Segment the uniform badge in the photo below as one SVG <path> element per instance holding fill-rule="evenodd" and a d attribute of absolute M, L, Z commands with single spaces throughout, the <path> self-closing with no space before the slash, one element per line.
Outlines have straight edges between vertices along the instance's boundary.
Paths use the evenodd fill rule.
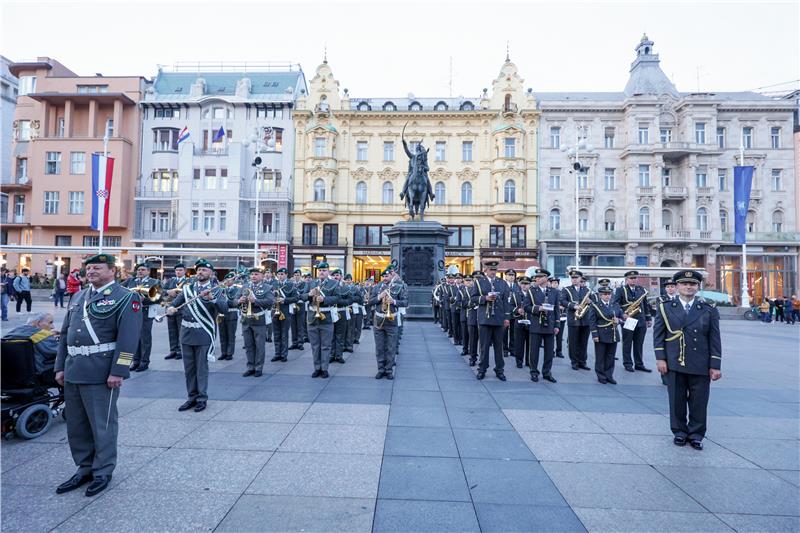
<path fill-rule="evenodd" d="M 141 308 L 141 303 L 137 301 L 133 301 L 132 304 L 132 308 L 134 312 L 139 312 Z"/>
<path fill-rule="evenodd" d="M 97 307 L 102 306 L 106 306 L 115 304 L 117 302 L 113 299 L 104 299 L 96 303 Z"/>
<path fill-rule="evenodd" d="M 117 360 L 115 364 L 121 365 L 128 366 L 132 363 L 133 357 L 133 353 L 124 352 L 120 352 Z"/>
<path fill-rule="evenodd" d="M 107 296 L 111 294 L 112 293 L 112 289 L 110 288 L 108 288 L 103 291 L 103 295 Z"/>
<path fill-rule="evenodd" d="M 693 276 L 692 272 L 688 271 L 687 270 L 684 274 L 685 277 L 690 278 Z"/>

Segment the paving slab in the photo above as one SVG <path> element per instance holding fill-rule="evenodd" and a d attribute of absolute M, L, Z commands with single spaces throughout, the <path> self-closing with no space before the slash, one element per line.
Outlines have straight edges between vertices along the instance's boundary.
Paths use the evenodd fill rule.
<path fill-rule="evenodd" d="M 515 461 L 495 459 L 463 459 L 462 462 L 473 502 L 521 505 L 567 506 L 566 502 L 539 463 L 535 461 Z"/>
<path fill-rule="evenodd" d="M 324 403 L 316 402 L 307 410 L 299 423 L 322 424 L 358 425 L 377 426 L 387 426 L 389 413 L 389 405 L 372 405 L 368 404 Z"/>
<path fill-rule="evenodd" d="M 443 406 L 437 407 L 419 407 L 399 406 L 394 403 L 391 407 L 389 418 L 389 426 L 437 427 L 450 428 L 450 423 L 448 417 L 448 413 Z"/>
<path fill-rule="evenodd" d="M 192 419 L 190 415 L 197 414 L 190 410 L 184 413 L 187 417 L 181 420 L 169 419 L 147 419 L 127 418 L 120 421 L 119 426 L 118 445 L 156 447 L 168 447 L 173 446 L 179 441 L 196 430 L 206 422 L 201 419 Z"/>
<path fill-rule="evenodd" d="M 548 411 L 517 409 L 503 409 L 504 413 L 517 432 L 532 431 L 548 431 L 586 433 L 600 433 L 604 431 L 598 424 L 594 423 L 588 415 L 580 412 Z"/>
<path fill-rule="evenodd" d="M 381 389 L 371 389 L 361 388 L 355 389 L 340 388 L 332 389 L 326 388 L 315 399 L 316 402 L 330 403 L 351 403 L 374 404 L 383 404 L 387 405 L 391 403 L 392 390 L 387 388 Z"/>
<path fill-rule="evenodd" d="M 426 457 L 399 457 L 385 456 L 382 465 L 379 492 L 379 498 L 384 499 L 454 501 L 470 502 L 470 497 L 460 460 L 456 458 Z"/>
<path fill-rule="evenodd" d="M 307 402 L 270 402 L 248 401 L 238 401 L 224 405 L 222 410 L 217 413 L 213 420 L 236 422 L 264 422 L 287 423 L 293 424 L 299 422 L 311 404 Z"/>
<path fill-rule="evenodd" d="M 441 392 L 435 391 L 424 391 L 402 390 L 398 390 L 393 392 L 392 401 L 392 406 L 413 407 L 444 407 L 444 401 Z"/>
<path fill-rule="evenodd" d="M 517 532 L 521 533 L 536 532 L 548 533 L 553 532 L 576 533 L 586 531 L 573 510 L 568 507 L 556 507 L 541 505 L 519 505 L 476 503 L 475 506 L 482 533 L 506 533 Z"/>
<path fill-rule="evenodd" d="M 0 464 L 3 474 L 8 471 L 43 455 L 50 455 L 56 450 L 63 450 L 63 444 L 53 443 L 39 442 L 35 440 L 29 441 L 27 440 L 17 439 L 10 442 L 4 440 L 0 446 Z"/>
<path fill-rule="evenodd" d="M 450 391 L 442 392 L 442 396 L 445 402 L 446 408 L 498 408 L 491 394 L 487 392 L 472 392 Z"/>
<path fill-rule="evenodd" d="M 793 440 L 776 440 L 764 438 L 760 439 L 724 438 L 714 438 L 714 442 L 764 469 L 777 470 L 800 470 L 800 442 Z"/>
<path fill-rule="evenodd" d="M 466 429 L 506 430 L 513 429 L 503 411 L 498 408 L 448 408 L 448 412 L 450 423 L 453 428 Z"/>
<path fill-rule="evenodd" d="M 176 448 L 195 448 L 223 450 L 275 451 L 284 440 L 294 426 L 290 424 L 255 422 L 234 422 L 213 420 L 204 424 L 175 444 Z"/>
<path fill-rule="evenodd" d="M 800 518 L 788 516 L 770 516 L 750 514 L 717 514 L 718 517 L 732 528 L 739 533 L 762 533 L 766 532 L 775 533 L 795 533 L 800 531 Z"/>
<path fill-rule="evenodd" d="M 432 457 L 458 457 L 459 453 L 451 428 L 406 427 L 392 426 L 387 429 L 384 455 Z"/>
<path fill-rule="evenodd" d="M 366 454 L 379 455 L 383 453 L 386 428 L 375 426 L 341 426 L 325 424 L 297 424 L 278 449 L 285 452 L 302 452 L 360 454 Z"/>
<path fill-rule="evenodd" d="M 593 463 L 645 464 L 644 460 L 621 443 L 611 435 L 592 433 L 530 432 L 520 432 L 521 437 L 539 461 L 559 461 L 570 462 Z"/>
<path fill-rule="evenodd" d="M 800 471 L 794 470 L 768 470 L 773 474 L 783 479 L 796 486 L 800 487 Z"/>
<path fill-rule="evenodd" d="M 688 446 L 679 447 L 674 445 L 672 437 L 647 435 L 615 435 L 617 440 L 644 460 L 648 464 L 655 465 L 678 466 L 717 467 L 746 468 L 758 468 L 758 466 L 745 458 L 707 439 L 704 440 L 704 449 L 700 452 Z"/>
<path fill-rule="evenodd" d="M 698 532 L 711 533 L 731 533 L 735 531 L 713 514 L 706 512 L 683 512 L 648 510 L 608 509 L 578 508 L 573 509 L 589 533 L 623 533 L 638 532 L 661 533 L 694 533 Z"/>
<path fill-rule="evenodd" d="M 473 506 L 471 503 L 409 500 L 395 500 L 379 499 L 376 506 L 373 533 L 436 532 L 474 532 L 481 532 Z"/>
<path fill-rule="evenodd" d="M 0 530 L 4 533 L 25 533 L 49 531 L 92 502 L 97 496 L 93 498 L 87 498 L 82 491 L 78 490 L 60 495 L 56 494 L 53 486 L 33 485 L 21 485 L 4 481 L 1 488 L 2 496 L 2 525 Z"/>
<path fill-rule="evenodd" d="M 463 458 L 479 458 L 521 460 L 532 460 L 536 459 L 517 432 L 509 431 L 474 429 L 454 429 L 453 431 L 458 447 L 458 453 Z"/>
<path fill-rule="evenodd" d="M 527 392 L 507 392 L 493 391 L 492 394 L 498 406 L 504 409 L 533 410 L 550 411 L 577 411 L 578 409 L 563 397 L 553 394 L 548 393 L 544 394 L 535 394 Z"/>
<path fill-rule="evenodd" d="M 135 409 L 124 415 L 120 414 L 120 418 L 139 419 L 145 419 L 149 420 L 156 419 L 191 420 L 208 420 L 213 418 L 225 409 L 235 403 L 231 401 L 218 401 L 210 400 L 207 404 L 207 409 L 196 414 L 193 410 L 181 412 L 177 409 L 184 401 L 170 399 L 154 399 L 148 401 L 146 404 Z"/>
<path fill-rule="evenodd" d="M 632 414 L 610 413 L 584 412 L 585 416 L 608 433 L 616 435 L 659 435 L 672 437 L 672 433 L 670 427 L 669 417 L 661 414 Z"/>

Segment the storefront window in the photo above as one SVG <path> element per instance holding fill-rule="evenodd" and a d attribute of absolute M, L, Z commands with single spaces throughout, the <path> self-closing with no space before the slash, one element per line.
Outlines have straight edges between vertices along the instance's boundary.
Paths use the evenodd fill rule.
<path fill-rule="evenodd" d="M 797 288 L 792 281 L 796 279 L 796 268 L 794 256 L 748 256 L 747 278 L 750 290 L 749 294 L 751 302 L 761 302 L 765 297 L 772 299 L 780 295 L 786 296 L 796 292 Z M 721 255 L 717 257 L 719 268 L 717 276 L 717 285 L 719 290 L 732 296 L 733 301 L 737 306 L 741 300 L 741 255 Z"/>

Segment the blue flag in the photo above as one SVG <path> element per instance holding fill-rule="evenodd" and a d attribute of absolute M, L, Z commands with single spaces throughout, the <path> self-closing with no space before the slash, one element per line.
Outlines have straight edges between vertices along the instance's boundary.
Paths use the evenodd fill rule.
<path fill-rule="evenodd" d="M 213 138 L 212 142 L 216 142 L 221 140 L 225 135 L 225 131 L 223 127 L 221 126 L 220 128 L 215 134 Z"/>
<path fill-rule="evenodd" d="M 735 244 L 746 244 L 747 221 L 754 166 L 734 166 L 734 203 L 735 225 Z"/>

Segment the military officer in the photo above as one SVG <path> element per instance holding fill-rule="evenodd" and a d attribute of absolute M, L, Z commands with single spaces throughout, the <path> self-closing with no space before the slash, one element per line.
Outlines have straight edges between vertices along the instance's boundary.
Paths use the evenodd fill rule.
<path fill-rule="evenodd" d="M 308 332 L 310 341 L 314 367 L 312 378 L 328 378 L 329 355 L 333 338 L 334 321 L 340 320 L 337 308 L 338 301 L 337 282 L 329 277 L 329 266 L 327 262 L 320 262 L 317 266 L 317 279 L 309 283 L 307 291 L 301 295 L 301 299 L 308 303 L 306 315 Z"/>
<path fill-rule="evenodd" d="M 408 299 L 407 297 L 398 302 L 398 314 L 400 318 L 398 320 L 398 340 L 396 347 L 394 366 L 396 366 L 396 361 L 399 354 L 399 347 L 403 336 L 405 317 Z M 399 270 L 390 266 L 391 276 L 390 282 L 394 282 L 396 286 L 401 286 L 407 295 L 407 286 L 400 275 Z"/>
<path fill-rule="evenodd" d="M 504 356 L 507 357 L 516 353 L 513 345 L 515 336 L 514 332 L 516 317 L 512 312 L 510 315 L 509 324 L 504 334 Z M 504 273 L 504 278 L 509 290 L 509 296 L 515 292 L 519 293 L 519 287 L 517 284 L 517 273 L 513 268 L 509 268 Z M 513 305 L 512 301 L 508 301 L 509 305 Z"/>
<path fill-rule="evenodd" d="M 567 318 L 567 314 L 561 304 L 559 299 L 559 311 L 560 319 L 559 330 L 555 338 L 555 358 L 564 358 L 563 353 L 563 339 L 564 331 L 566 328 Z M 553 289 L 560 292 L 560 278 L 556 277 L 552 277 L 548 279 L 551 289 Z"/>
<path fill-rule="evenodd" d="M 613 291 L 608 285 L 597 288 L 597 301 L 592 301 L 592 306 L 589 311 L 590 331 L 595 349 L 595 370 L 598 380 L 602 384 L 617 384 L 613 377 L 616 348 L 620 338 L 618 325 L 622 317 L 622 311 L 618 304 L 611 301 Z"/>
<path fill-rule="evenodd" d="M 525 298 L 531 287 L 531 278 L 525 275 L 516 279 L 517 293 L 512 292 L 510 299 L 511 314 L 515 316 L 516 325 L 514 331 L 515 338 L 513 345 L 517 368 L 523 368 L 524 363 L 529 364 L 530 350 L 529 329 L 530 321 L 524 308 L 524 304 Z"/>
<path fill-rule="evenodd" d="M 302 350 L 306 335 L 305 332 L 305 315 L 304 308 L 296 302 L 290 305 L 290 323 L 292 342 L 288 349 L 291 350 L 297 349 Z M 299 301 L 299 297 L 305 290 L 307 282 L 303 280 L 300 268 L 293 271 L 293 277 L 292 281 L 294 285 Z"/>
<path fill-rule="evenodd" d="M 393 368 L 397 351 L 398 335 L 398 324 L 402 319 L 399 308 L 406 303 L 407 297 L 404 284 L 391 279 L 393 275 L 392 270 L 388 268 L 382 272 L 382 281 L 371 289 L 369 301 L 374 307 L 374 334 L 378 371 L 375 378 L 380 379 L 384 377 L 389 380 L 393 380 Z"/>
<path fill-rule="evenodd" d="M 491 259 L 484 263 L 485 275 L 479 277 L 474 283 L 470 295 L 470 302 L 478 305 L 477 320 L 478 318 L 481 352 L 477 375 L 477 379 L 483 380 L 489 363 L 489 349 L 493 346 L 495 362 L 494 370 L 498 379 L 502 381 L 506 380 L 504 373 L 503 334 L 509 322 L 509 310 L 507 309 L 508 295 L 509 290 L 507 284 L 496 276 L 499 261 Z"/>
<path fill-rule="evenodd" d="M 450 305 L 450 320 L 452 325 L 453 339 L 454 345 L 458 346 L 462 344 L 462 336 L 460 324 L 460 316 L 462 304 L 462 298 L 461 289 L 463 285 L 463 279 L 460 273 L 453 273 L 453 285 L 451 290 Z"/>
<path fill-rule="evenodd" d="M 288 359 L 289 333 L 291 312 L 289 308 L 299 300 L 299 296 L 293 282 L 288 280 L 288 270 L 285 268 L 279 268 L 276 272 L 276 280 L 273 286 L 274 303 L 272 320 L 275 352 L 271 362 L 280 361 L 285 363 Z"/>
<path fill-rule="evenodd" d="M 336 268 L 331 271 L 331 276 L 336 284 L 337 306 L 337 311 L 339 318 L 334 324 L 334 333 L 329 356 L 329 362 L 345 363 L 343 356 L 345 344 L 345 338 L 349 316 L 347 309 L 351 302 L 351 297 L 349 288 L 342 282 L 343 275 L 340 269 Z"/>
<path fill-rule="evenodd" d="M 561 306 L 567 310 L 568 342 L 568 347 L 572 370 L 590 370 L 587 364 L 587 347 L 589 332 L 588 312 L 581 318 L 576 317 L 575 311 L 583 305 L 588 305 L 588 300 L 584 302 L 590 290 L 581 284 L 583 273 L 577 270 L 573 270 L 569 273 L 572 284 L 561 291 Z"/>
<path fill-rule="evenodd" d="M 264 276 L 263 283 L 270 287 L 270 288 L 274 286 L 275 282 L 271 268 L 264 268 Z M 273 324 L 268 319 L 266 326 L 266 343 L 273 343 Z"/>
<path fill-rule="evenodd" d="M 303 343 L 309 343 L 308 326 L 306 317 L 308 309 L 309 302 L 298 302 L 298 308 L 302 311 L 303 323 L 302 331 L 303 335 Z M 303 276 L 304 287 L 303 288 L 303 292 L 298 291 L 299 295 L 301 295 L 306 292 L 312 281 L 312 277 L 311 273 L 305 273 Z"/>
<path fill-rule="evenodd" d="M 259 378 L 262 374 L 266 355 L 267 329 L 267 324 L 271 322 L 271 308 L 275 302 L 271 285 L 264 280 L 264 273 L 258 266 L 250 269 L 250 282 L 242 291 L 239 298 L 239 302 L 244 340 L 247 360 L 247 370 L 243 373 L 243 377 L 254 376 Z"/>
<path fill-rule="evenodd" d="M 719 325 L 719 312 L 715 305 L 696 296 L 703 278 L 699 272 L 688 270 L 677 272 L 672 278 L 677 284 L 679 297 L 671 302 L 659 301 L 653 335 L 658 371 L 667 377 L 671 427 L 675 445 L 684 446 L 688 441 L 695 450 L 702 450 L 706 428 L 710 383 L 721 378 L 721 362 L 722 350 Z"/>
<path fill-rule="evenodd" d="M 371 325 L 373 320 L 373 314 L 374 310 L 373 306 L 368 303 L 369 299 L 369 295 L 374 284 L 374 280 L 371 278 L 367 278 L 364 283 L 364 296 L 365 306 L 364 304 L 365 312 L 363 329 L 368 330 L 372 329 Z"/>
<path fill-rule="evenodd" d="M 558 311 L 559 293 L 549 287 L 548 280 L 550 274 L 546 269 L 538 268 L 534 270 L 534 281 L 537 286 L 529 288 L 523 303 L 526 315 L 530 321 L 529 329 L 530 343 L 530 354 L 529 363 L 531 375 L 531 381 L 537 382 L 539 373 L 539 347 L 543 346 L 542 378 L 552 383 L 557 382 L 552 373 L 552 366 L 554 354 L 554 341 L 560 325 Z"/>
<path fill-rule="evenodd" d="M 477 363 L 478 357 L 479 329 L 477 317 L 478 304 L 474 302 L 470 298 L 467 303 L 467 323 L 468 337 L 469 341 L 468 346 L 469 365 L 474 367 Z M 471 275 L 465 281 L 466 289 L 469 296 L 477 278 L 483 274 L 479 271 L 473 271 Z"/>
<path fill-rule="evenodd" d="M 471 275 L 465 275 L 459 288 L 458 303 L 459 301 L 459 317 L 462 346 L 461 355 L 465 356 L 469 355 L 469 344 L 468 315 L 470 304 L 469 290 L 467 284 L 467 279 L 473 280 Z"/>
<path fill-rule="evenodd" d="M 238 302 L 240 294 L 240 287 L 235 286 L 236 276 L 235 272 L 230 272 L 224 276 L 222 292 L 227 301 L 227 312 L 220 314 L 219 327 L 221 354 L 218 360 L 232 360 L 235 349 L 236 333 L 239 319 Z"/>
<path fill-rule="evenodd" d="M 183 285 L 187 280 L 185 264 L 181 263 L 177 263 L 174 267 L 174 276 L 165 282 L 162 286 L 166 295 L 161 297 L 167 303 L 171 302 L 181 291 Z M 180 314 L 166 317 L 167 322 L 169 342 L 169 353 L 164 359 L 181 359 L 180 344 Z"/>
<path fill-rule="evenodd" d="M 678 298 L 677 289 L 677 285 L 674 280 L 670 278 L 663 283 L 664 290 L 664 294 L 659 297 L 659 301 L 667 303 L 677 299 Z M 667 378 L 666 374 L 661 374 L 660 376 L 663 385 L 667 386 Z"/>
<path fill-rule="evenodd" d="M 142 372 L 148 370 L 152 346 L 152 332 L 153 316 L 150 310 L 154 302 L 149 299 L 146 294 L 141 297 L 141 304 L 143 309 L 142 316 L 142 323 L 138 346 L 134 356 L 130 371 Z M 152 287 L 159 284 L 158 280 L 149 277 L 149 269 L 144 263 L 140 263 L 135 266 L 134 270 L 136 275 L 127 281 L 127 289 L 139 288 L 143 292 Z"/>
<path fill-rule="evenodd" d="M 129 367 L 138 344 L 143 312 L 139 295 L 124 288 L 115 281 L 116 270 L 114 257 L 108 254 L 99 254 L 87 258 L 84 263 L 89 286 L 73 296 L 62 327 L 54 370 L 56 381 L 64 387 L 65 413 L 69 446 L 77 471 L 71 478 L 57 487 L 56 492 L 60 494 L 74 490 L 87 483 L 86 496 L 92 496 L 107 488 L 116 465 L 118 428 L 117 399 L 124 379 L 129 377 Z"/>
<path fill-rule="evenodd" d="M 631 372 L 635 370 L 646 372 L 653 372 L 645 366 L 643 360 L 643 345 L 646 333 L 646 329 L 652 325 L 651 309 L 646 299 L 647 291 L 635 282 L 639 276 L 638 271 L 630 271 L 625 273 L 625 284 L 617 289 L 613 299 L 623 309 L 623 319 L 627 320 L 632 313 L 637 321 L 636 329 L 632 330 L 624 328 L 622 332 L 623 344 L 623 362 L 625 370 Z M 631 356 L 631 349 L 633 349 L 633 360 Z M 638 306 L 639 311 L 633 310 Z"/>
<path fill-rule="evenodd" d="M 361 326 L 358 319 L 361 315 L 361 305 L 363 302 L 363 297 L 360 289 L 357 284 L 353 284 L 352 275 L 348 273 L 344 277 L 344 285 L 348 288 L 350 295 L 350 300 L 349 311 L 350 317 L 347 323 L 347 327 L 344 340 L 344 352 L 353 353 L 353 347 L 356 340 L 356 329 L 360 330 Z"/>

